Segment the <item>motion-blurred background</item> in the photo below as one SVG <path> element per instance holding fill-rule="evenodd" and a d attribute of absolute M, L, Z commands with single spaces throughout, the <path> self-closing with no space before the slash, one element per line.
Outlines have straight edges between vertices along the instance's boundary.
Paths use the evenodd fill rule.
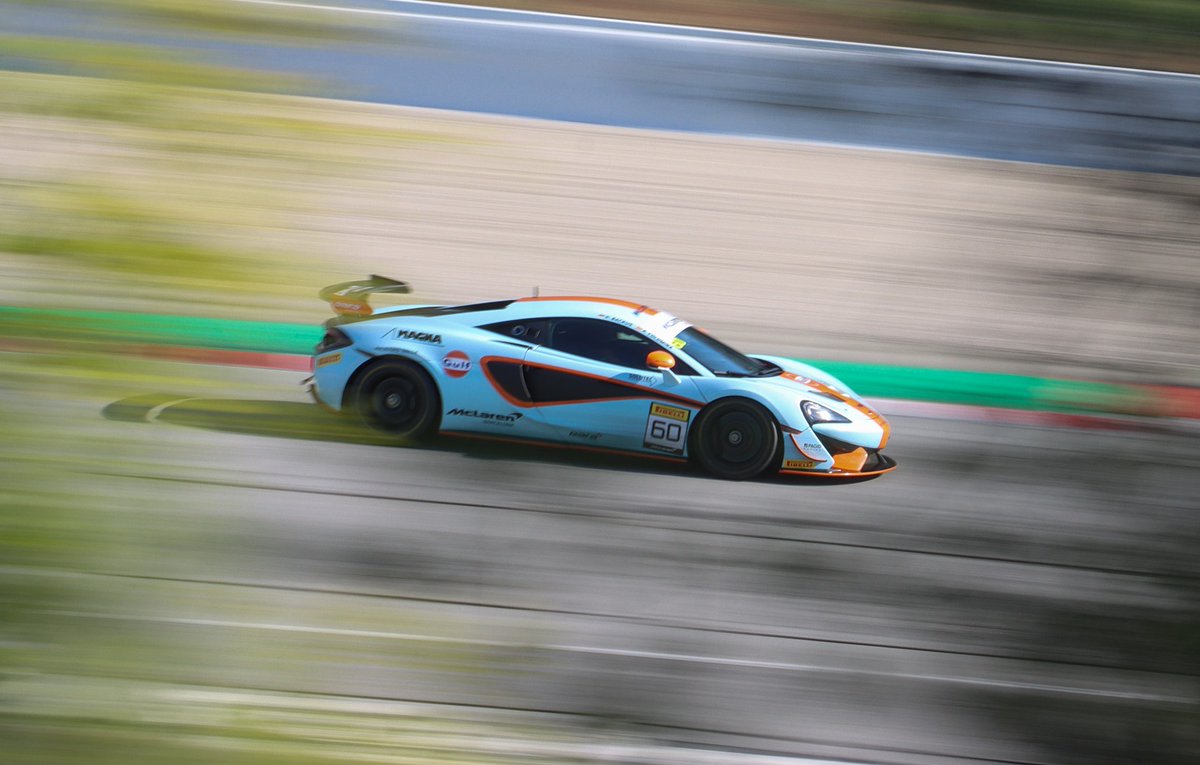
<path fill-rule="evenodd" d="M 496 3 L 511 8 L 897 46 L 885 49 L 496 12 L 466 6 L 365 0 L 324 3 L 219 0 L 1 1 L 0 16 L 0 763 L 767 762 L 773 757 L 877 763 L 1192 763 L 1200 753 L 1200 634 L 1196 328 L 1200 313 L 1200 79 L 1200 4 L 1189 0 L 1060 2 L 574 1 Z M 288 343 L 327 317 L 315 289 L 370 272 L 412 281 L 419 302 L 463 302 L 528 293 L 606 294 L 662 306 L 745 348 L 872 369 L 870 396 L 923 399 L 925 410 L 894 402 L 896 473 L 862 484 L 725 483 L 638 462 L 454 443 L 418 450 L 382 446 L 306 402 Z M 935 54 L 911 47 L 1104 65 L 1113 69 Z M 1020 385 L 1022 416 L 996 415 Z M 209 327 L 202 353 L 188 343 L 198 325 Z"/>

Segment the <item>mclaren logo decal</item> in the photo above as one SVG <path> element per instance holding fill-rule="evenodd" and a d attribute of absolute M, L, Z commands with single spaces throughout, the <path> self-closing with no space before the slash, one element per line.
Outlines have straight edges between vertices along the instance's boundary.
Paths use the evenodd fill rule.
<path fill-rule="evenodd" d="M 464 417 L 483 420 L 491 423 L 509 425 L 514 424 L 524 416 L 520 413 L 516 412 L 505 414 L 492 413 L 473 409 L 454 408 L 446 412 L 446 416 L 451 416 Z"/>

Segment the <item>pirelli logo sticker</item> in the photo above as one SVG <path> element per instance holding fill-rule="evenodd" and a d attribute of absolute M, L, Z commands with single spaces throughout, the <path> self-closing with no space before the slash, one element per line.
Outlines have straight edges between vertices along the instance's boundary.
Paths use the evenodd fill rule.
<path fill-rule="evenodd" d="M 687 429 L 691 414 L 691 410 L 657 403 L 651 403 L 649 410 L 644 438 L 644 446 L 659 451 L 679 455 L 683 454 Z"/>
<path fill-rule="evenodd" d="M 339 352 L 333 354 L 320 357 L 317 361 L 316 366 L 318 367 L 322 367 L 340 362 L 342 359 L 342 354 Z"/>
<path fill-rule="evenodd" d="M 786 470 L 801 470 L 814 468 L 818 463 L 813 460 L 804 460 L 790 459 L 784 461 L 782 467 Z"/>
<path fill-rule="evenodd" d="M 669 406 L 658 403 L 652 403 L 650 407 L 650 412 L 651 416 L 655 416 L 662 417 L 682 422 L 689 422 L 691 412 L 687 409 Z"/>

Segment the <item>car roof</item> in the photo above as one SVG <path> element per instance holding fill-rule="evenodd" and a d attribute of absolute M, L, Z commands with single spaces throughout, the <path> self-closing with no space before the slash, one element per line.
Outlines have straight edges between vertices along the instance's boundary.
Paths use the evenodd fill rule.
<path fill-rule="evenodd" d="M 614 318 L 626 322 L 638 323 L 652 317 L 670 316 L 663 312 L 645 305 L 629 301 L 601 297 L 581 296 L 532 297 L 459 305 L 432 305 L 410 306 L 399 305 L 379 308 L 372 315 L 347 317 L 347 322 L 376 320 L 390 318 L 427 317 L 442 317 L 464 323 L 480 325 L 508 319 L 538 318 L 567 316 L 571 317 Z"/>
<path fill-rule="evenodd" d="M 659 316 L 662 312 L 643 304 L 623 300 L 600 297 L 584 296 L 523 297 L 512 302 L 512 313 L 524 316 L 567 316 L 588 317 L 609 316 L 634 321 L 641 317 Z"/>
<path fill-rule="evenodd" d="M 634 302 L 600 297 L 578 296 L 523 297 L 508 307 L 508 313 L 515 318 L 527 319 L 555 317 L 572 317 L 601 319 L 629 327 L 653 338 L 662 344 L 683 347 L 673 342 L 681 331 L 688 328 L 690 324 L 668 313 Z"/>
<path fill-rule="evenodd" d="M 668 313 L 631 301 L 602 297 L 572 296 L 539 296 L 464 305 L 423 306 L 384 308 L 367 317 L 340 317 L 335 323 L 347 323 L 365 321 L 424 317 L 478 327 L 499 322 L 564 317 L 608 320 L 637 330 L 654 338 L 664 344 L 670 344 L 679 332 L 691 325 Z"/>

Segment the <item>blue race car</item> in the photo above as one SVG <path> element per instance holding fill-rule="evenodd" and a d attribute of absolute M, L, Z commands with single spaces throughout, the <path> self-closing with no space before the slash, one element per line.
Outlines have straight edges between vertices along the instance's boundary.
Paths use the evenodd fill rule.
<path fill-rule="evenodd" d="M 407 283 L 372 275 L 369 279 L 331 285 L 319 293 L 336 311 L 314 353 L 310 390 L 316 401 L 331 410 L 350 414 L 400 441 L 420 441 L 444 433 L 555 443 L 692 461 L 714 476 L 738 481 L 776 472 L 842 477 L 873 476 L 895 469 L 895 462 L 881 453 L 889 439 L 890 425 L 840 381 L 811 366 L 787 358 L 742 354 L 680 318 L 633 302 L 593 297 L 528 297 L 465 305 L 404 305 L 373 310 L 368 301 L 369 294 L 410 292 Z"/>

